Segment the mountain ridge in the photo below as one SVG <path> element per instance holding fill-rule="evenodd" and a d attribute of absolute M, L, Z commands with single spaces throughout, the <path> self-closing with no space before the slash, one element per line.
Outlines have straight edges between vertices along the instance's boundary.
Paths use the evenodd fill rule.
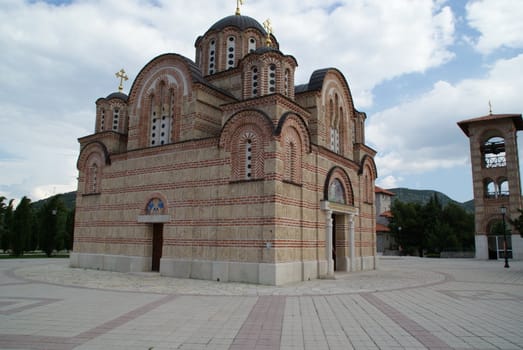
<path fill-rule="evenodd" d="M 470 200 L 465 202 L 459 202 L 451 198 L 445 194 L 441 192 L 434 190 L 409 189 L 409 188 L 400 187 L 396 188 L 387 189 L 387 191 L 394 193 L 393 201 L 398 200 L 408 203 L 414 202 L 415 203 L 425 204 L 435 195 L 437 195 L 440 202 L 444 206 L 450 203 L 454 203 L 464 208 L 467 212 L 474 213 L 474 200 Z"/>

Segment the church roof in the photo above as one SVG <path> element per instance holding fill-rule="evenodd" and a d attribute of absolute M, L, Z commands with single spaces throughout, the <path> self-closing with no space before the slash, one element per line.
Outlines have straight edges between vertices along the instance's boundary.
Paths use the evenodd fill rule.
<path fill-rule="evenodd" d="M 332 68 L 327 68 L 319 69 L 313 72 L 307 84 L 297 85 L 295 88 L 295 93 L 301 93 L 311 91 L 318 91 L 322 89 L 325 77 L 329 71 L 334 70 L 339 72 L 339 70 L 331 67 Z M 345 79 L 342 73 L 340 73 L 344 79 Z"/>
<path fill-rule="evenodd" d="M 216 31 L 220 31 L 227 27 L 236 27 L 242 31 L 243 31 L 249 28 L 253 28 L 258 30 L 262 33 L 267 33 L 263 27 L 257 20 L 253 18 L 248 16 L 238 15 L 232 15 L 221 19 L 211 26 L 207 32 Z"/>

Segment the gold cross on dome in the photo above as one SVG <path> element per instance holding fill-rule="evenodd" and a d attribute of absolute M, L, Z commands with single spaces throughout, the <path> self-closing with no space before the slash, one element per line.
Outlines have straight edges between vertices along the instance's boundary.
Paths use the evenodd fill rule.
<path fill-rule="evenodd" d="M 237 6 L 235 14 L 237 15 L 241 15 L 240 10 L 241 5 L 243 5 L 245 0 L 237 0 Z"/>
<path fill-rule="evenodd" d="M 119 72 L 115 73 L 116 77 L 120 79 L 120 83 L 118 88 L 119 92 L 122 92 L 123 88 L 123 81 L 127 81 L 128 80 L 128 76 L 126 74 L 125 70 L 122 68 Z"/>
<path fill-rule="evenodd" d="M 263 23 L 263 26 L 267 33 L 267 37 L 266 42 L 267 46 L 271 46 L 272 42 L 271 38 L 270 37 L 273 31 L 272 26 L 270 19 L 266 19 Z"/>

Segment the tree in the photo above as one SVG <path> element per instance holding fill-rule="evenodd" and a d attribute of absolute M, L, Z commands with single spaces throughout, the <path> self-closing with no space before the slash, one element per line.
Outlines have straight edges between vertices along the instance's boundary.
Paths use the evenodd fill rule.
<path fill-rule="evenodd" d="M 67 213 L 66 226 L 65 248 L 69 251 L 73 249 L 74 233 L 74 224 L 75 214 L 75 210 L 74 208 Z"/>
<path fill-rule="evenodd" d="M 2 202 L 3 207 L 2 212 L 2 235 L 0 241 L 1 249 L 5 252 L 10 249 L 11 243 L 11 239 L 13 223 L 13 217 L 14 213 L 13 208 L 13 204 L 14 200 L 12 198 L 7 206 L 3 205 L 3 199 Z"/>
<path fill-rule="evenodd" d="M 40 222 L 39 229 L 39 248 L 46 253 L 47 256 L 51 256 L 54 250 L 60 250 L 65 248 L 67 210 L 65 207 L 60 195 L 54 196 L 41 207 L 38 217 Z"/>
<path fill-rule="evenodd" d="M 404 203 L 396 200 L 392 205 L 391 210 L 393 217 L 389 225 L 392 233 L 395 234 L 396 241 L 406 254 L 418 254 L 422 257 L 424 252 L 439 254 L 443 250 L 470 250 L 474 248 L 474 215 L 468 213 L 461 207 L 454 203 L 449 203 L 444 208 L 436 195 L 423 205 L 416 203 Z"/>
<path fill-rule="evenodd" d="M 13 229 L 11 237 L 12 254 L 16 256 L 22 255 L 26 247 L 27 240 L 31 236 L 33 224 L 33 216 L 31 204 L 31 200 L 24 196 L 17 207 L 14 213 L 13 222 Z"/>
<path fill-rule="evenodd" d="M 509 224 L 513 226 L 516 232 L 518 232 L 523 238 L 523 209 L 518 209 L 519 214 L 521 214 L 515 219 L 511 219 L 509 216 L 508 220 Z"/>

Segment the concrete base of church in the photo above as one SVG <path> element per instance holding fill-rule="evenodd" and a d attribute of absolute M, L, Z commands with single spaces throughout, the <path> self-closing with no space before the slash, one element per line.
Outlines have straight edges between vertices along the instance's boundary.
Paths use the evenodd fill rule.
<path fill-rule="evenodd" d="M 489 259 L 488 250 L 488 240 L 486 235 L 475 235 L 475 258 L 485 260 Z"/>
<path fill-rule="evenodd" d="M 79 253 L 71 252 L 69 261 L 71 267 L 87 268 L 92 269 L 120 272 L 141 272 L 150 271 L 152 262 L 150 257 L 149 257 L 114 255 L 99 254 Z"/>
<path fill-rule="evenodd" d="M 512 238 L 513 259 L 516 260 L 523 260 L 523 239 L 520 234 L 512 234 L 511 238 Z"/>
<path fill-rule="evenodd" d="M 320 276 L 326 274 L 327 268 L 326 261 L 315 261 L 295 262 L 271 264 L 267 263 L 258 263 L 215 261 L 189 260 L 183 260 L 166 258 L 162 258 L 160 262 L 160 271 L 161 275 L 180 278 L 189 278 L 229 282 L 242 282 L 269 285 L 281 285 L 289 283 L 307 280 L 316 279 Z"/>

